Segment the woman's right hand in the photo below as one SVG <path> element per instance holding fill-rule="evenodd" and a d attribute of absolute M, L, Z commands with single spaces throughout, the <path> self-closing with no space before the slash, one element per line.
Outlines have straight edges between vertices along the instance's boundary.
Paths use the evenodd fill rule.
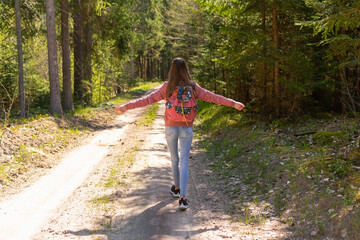
<path fill-rule="evenodd" d="M 115 108 L 115 112 L 119 114 L 119 115 L 125 112 L 126 110 L 127 109 L 123 106 L 120 106 Z"/>
<path fill-rule="evenodd" d="M 240 111 L 244 108 L 245 108 L 245 105 L 244 104 L 240 102 L 236 102 L 234 106 L 234 108 L 235 108 Z"/>

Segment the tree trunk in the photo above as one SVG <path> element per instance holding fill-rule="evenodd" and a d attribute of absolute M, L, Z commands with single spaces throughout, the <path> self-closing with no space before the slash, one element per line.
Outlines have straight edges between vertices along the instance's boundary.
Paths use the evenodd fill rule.
<path fill-rule="evenodd" d="M 266 100 L 267 98 L 266 91 L 267 93 L 267 81 L 266 60 L 265 62 L 266 56 L 266 50 L 265 43 L 264 46 L 262 48 L 262 56 L 264 59 L 261 63 L 261 83 L 260 90 L 261 88 L 260 97 L 260 102 L 262 110 L 265 111 L 267 108 L 267 104 L 268 104 Z M 264 37 L 266 34 L 266 9 L 264 6 L 261 11 L 262 23 L 262 31 Z"/>
<path fill-rule="evenodd" d="M 50 113 L 53 114 L 57 113 L 58 114 L 62 114 L 61 100 L 60 91 L 58 71 L 57 54 L 56 32 L 55 11 L 55 7 L 54 0 L 46 0 L 46 12 L 47 34 L 48 57 L 49 69 L 50 93 Z"/>
<path fill-rule="evenodd" d="M 273 88 L 273 101 L 274 105 L 273 107 L 275 112 L 275 116 L 279 118 L 280 112 L 280 96 L 278 78 L 279 80 L 279 61 L 277 60 L 279 52 L 279 45 L 280 47 L 279 40 L 278 17 L 278 13 L 277 2 L 278 1 L 274 0 L 273 11 L 273 41 L 275 49 L 275 57 L 276 59 L 274 63 L 274 67 Z"/>
<path fill-rule="evenodd" d="M 147 60 L 147 77 L 146 81 L 151 80 L 152 77 L 151 72 L 151 66 L 152 68 L 151 63 L 151 57 L 149 53 L 146 58 Z"/>
<path fill-rule="evenodd" d="M 132 54 L 131 53 L 130 59 L 130 63 L 131 67 L 130 65 L 131 71 L 131 79 L 134 79 L 135 78 L 134 73 L 134 59 Z"/>
<path fill-rule="evenodd" d="M 231 87 L 230 86 L 229 75 L 228 77 L 229 73 L 228 75 L 228 69 L 224 69 L 224 82 L 226 82 L 227 93 L 229 97 L 233 97 L 233 92 Z"/>
<path fill-rule="evenodd" d="M 214 85 L 215 90 L 214 88 L 215 93 L 219 93 L 217 92 L 217 88 L 216 73 L 216 64 L 215 60 L 213 66 L 214 77 L 214 81 L 215 87 Z"/>
<path fill-rule="evenodd" d="M 15 0 L 15 7 L 16 25 L 17 43 L 18 63 L 19 78 L 18 79 L 19 88 L 20 106 L 20 113 L 21 117 L 25 117 L 26 115 L 25 102 L 25 93 L 24 80 L 23 63 L 22 42 L 21 24 L 20 9 L 20 0 Z"/>
<path fill-rule="evenodd" d="M 61 0 L 61 30 L 62 48 L 63 78 L 63 108 L 66 112 L 74 109 L 73 102 L 72 92 L 71 71 L 70 48 L 69 22 L 68 20 L 69 16 L 69 11 L 68 0 Z"/>
<path fill-rule="evenodd" d="M 344 113 L 348 110 L 351 110 L 352 112 L 356 112 L 356 99 L 354 98 L 354 94 L 352 94 L 351 87 L 348 83 L 348 75 L 346 70 L 346 66 L 339 68 L 339 78 L 340 80 L 338 84 L 338 89 L 339 93 L 338 93 L 341 105 L 341 112 Z M 343 63 L 345 61 L 344 56 L 339 56 L 339 63 Z"/>
<path fill-rule="evenodd" d="M 155 61 L 153 55 L 151 58 L 151 80 L 155 78 Z"/>
<path fill-rule="evenodd" d="M 81 0 L 74 0 L 73 5 L 74 3 L 74 13 L 73 17 L 74 21 L 74 31 L 73 35 L 74 49 L 74 97 L 77 101 L 81 101 L 83 97 L 83 88 L 82 84 L 83 76 L 83 64 L 82 41 L 82 27 L 81 4 Z"/>
<path fill-rule="evenodd" d="M 161 79 L 161 59 L 159 56 L 158 63 L 158 78 Z"/>
<path fill-rule="evenodd" d="M 83 21 L 83 60 L 84 58 L 83 67 L 83 81 L 84 97 L 83 97 L 86 104 L 86 105 L 90 105 L 92 100 L 92 64 L 91 58 L 92 54 L 92 25 L 90 15 L 91 17 L 91 0 L 84 0 L 83 3 L 83 15 L 82 13 Z"/>
<path fill-rule="evenodd" d="M 161 71 L 160 69 L 161 73 L 161 78 L 164 82 L 167 78 L 166 71 L 166 56 L 164 55 L 162 55 L 161 60 Z"/>
<path fill-rule="evenodd" d="M 137 60 L 138 58 L 138 72 L 139 74 L 138 76 L 141 80 L 143 77 L 142 68 L 141 57 L 142 56 L 138 56 Z"/>
<path fill-rule="evenodd" d="M 84 55 L 83 74 L 84 82 L 85 96 L 86 96 L 84 100 L 85 100 L 87 105 L 90 105 L 92 100 L 92 58 L 91 60 L 92 54 L 92 27 L 90 23 L 89 23 L 85 25 L 86 29 L 84 36 L 86 37 L 86 42 L 85 40 L 83 45 L 84 47 L 83 57 Z"/>
<path fill-rule="evenodd" d="M 144 72 L 144 76 L 143 74 L 144 78 L 144 79 L 142 80 L 147 81 L 147 68 L 148 70 L 147 65 L 147 57 L 145 54 L 143 57 L 143 62 Z"/>
<path fill-rule="evenodd" d="M 340 92 L 341 112 L 344 113 L 345 113 L 346 109 L 346 104 L 349 100 L 350 103 L 347 104 L 352 105 L 354 104 L 351 104 L 352 101 L 353 100 L 350 93 L 349 94 L 349 89 L 347 85 L 347 81 L 346 66 L 344 66 L 339 69 L 340 85 Z M 339 63 L 341 64 L 345 62 L 345 57 L 344 55 L 340 55 L 339 58 Z M 342 26 L 340 29 L 340 33 L 343 34 L 345 34 L 345 30 Z M 345 96 L 348 95 L 348 98 Z"/>
<path fill-rule="evenodd" d="M 360 111 L 360 75 L 359 66 L 357 66 L 354 71 L 355 71 L 356 82 L 355 85 L 354 89 L 356 90 L 356 99 L 357 111 Z"/>

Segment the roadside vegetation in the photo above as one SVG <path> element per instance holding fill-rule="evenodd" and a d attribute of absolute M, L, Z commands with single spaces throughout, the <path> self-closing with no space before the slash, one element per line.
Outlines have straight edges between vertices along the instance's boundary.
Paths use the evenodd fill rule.
<path fill-rule="evenodd" d="M 32 114 L 27 118 L 8 118 L 6 124 L 1 124 L 0 131 L 0 188 L 4 194 L 3 187 L 14 187 L 20 182 L 26 182 L 28 178 L 41 169 L 50 168 L 57 163 L 57 157 L 64 153 L 66 149 L 72 148 L 77 145 L 81 144 L 82 140 L 94 132 L 111 126 L 111 121 L 116 115 L 113 111 L 115 106 L 119 105 L 142 95 L 148 90 L 157 86 L 160 82 L 148 82 L 144 83 L 139 83 L 133 88 L 108 102 L 96 106 L 77 109 L 62 116 L 45 114 L 46 109 L 39 109 Z M 154 116 L 152 117 L 144 117 L 143 124 L 150 124 Z"/>
<path fill-rule="evenodd" d="M 281 221 L 288 223 L 295 231 L 296 236 L 307 239 L 327 236 L 350 239 L 360 239 L 360 138 L 360 124 L 359 119 L 329 114 L 316 114 L 312 116 L 304 116 L 295 121 L 287 120 L 281 120 L 270 122 L 261 121 L 259 117 L 251 117 L 251 113 L 236 112 L 236 110 L 207 103 L 200 103 L 200 111 L 198 115 L 196 126 L 198 132 L 197 137 L 202 148 L 209 153 L 208 163 L 213 171 L 220 178 L 226 179 L 227 184 L 224 189 L 233 199 L 232 208 L 229 212 L 233 221 L 240 221 L 254 225 L 261 224 L 263 220 L 273 215 L 280 217 Z"/>

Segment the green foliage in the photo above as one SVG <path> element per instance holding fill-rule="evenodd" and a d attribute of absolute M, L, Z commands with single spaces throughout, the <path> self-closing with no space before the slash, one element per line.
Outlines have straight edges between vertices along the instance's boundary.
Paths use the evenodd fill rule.
<path fill-rule="evenodd" d="M 359 142 L 356 127 L 359 121 L 352 119 L 345 119 L 334 116 L 330 119 L 323 120 L 315 119 L 300 119 L 296 122 L 290 122 L 285 120 L 269 122 L 262 122 L 256 119 L 251 119 L 248 114 L 242 115 L 241 120 L 233 118 L 232 114 L 226 113 L 223 108 L 201 103 L 196 126 L 199 133 L 196 137 L 207 154 L 205 160 L 213 172 L 212 176 L 216 182 L 224 180 L 223 190 L 234 200 L 232 205 L 239 206 L 240 211 L 232 210 L 231 219 L 254 223 L 251 212 L 247 212 L 249 202 L 256 205 L 261 202 L 269 204 L 269 208 L 274 210 L 299 233 L 294 235 L 307 238 L 310 234 L 308 227 L 309 222 L 319 227 L 324 235 L 336 234 L 345 228 L 353 240 L 359 238 L 359 233 L 350 222 L 359 222 L 359 210 L 346 210 L 352 209 L 359 204 L 360 195 L 359 191 L 360 181 L 360 173 L 356 170 L 359 163 Z M 304 132 L 313 129 L 319 129 L 318 134 L 310 135 L 294 136 L 294 132 Z M 338 217 L 344 212 L 348 214 L 343 217 Z M 335 230 L 326 226 L 336 226 Z"/>
<path fill-rule="evenodd" d="M 315 143 L 319 144 L 324 145 L 332 144 L 342 140 L 345 140 L 347 136 L 346 135 L 344 132 L 336 132 L 322 131 L 318 131 L 313 135 L 313 139 Z"/>
<path fill-rule="evenodd" d="M 104 43 L 111 43 L 112 54 L 108 57 L 115 53 L 120 58 L 126 57 L 126 54 L 130 52 L 130 43 L 132 42 L 134 34 L 133 30 L 131 28 L 135 20 L 135 15 L 133 11 L 129 11 L 129 9 L 133 10 L 136 1 L 109 0 L 105 1 L 97 2 L 96 10 L 98 13 L 98 23 L 97 27 L 98 33 L 104 41 Z M 100 44 L 101 47 L 104 46 Z"/>
<path fill-rule="evenodd" d="M 305 24 L 313 26 L 314 34 L 321 34 L 324 40 L 319 44 L 329 44 L 330 50 L 328 53 L 328 57 L 333 58 L 337 56 L 347 56 L 347 60 L 350 61 L 358 58 L 359 56 L 356 50 L 360 44 L 357 30 L 360 25 L 360 15 L 358 10 L 360 7 L 360 3 L 357 1 L 351 1 L 347 0 L 345 1 L 327 0 L 322 2 L 311 0 L 305 0 L 306 3 L 313 8 L 316 12 L 311 22 L 306 22 Z"/>
<path fill-rule="evenodd" d="M 206 88 L 214 92 L 253 105 L 248 111 L 259 112 L 271 118 L 273 114 L 275 93 L 274 67 L 276 63 L 279 68 L 278 82 L 280 107 L 283 115 L 291 117 L 311 111 L 326 110 L 339 110 L 350 111 L 354 115 L 359 108 L 360 96 L 357 87 L 359 60 L 359 10 L 359 3 L 355 1 L 316 0 L 262 1 L 237 0 L 225 1 L 200 0 L 166 1 L 154 0 L 146 1 L 103 0 L 90 2 L 92 27 L 92 79 L 84 79 L 88 92 L 86 96 L 93 106 L 106 101 L 134 86 L 138 81 L 166 79 L 172 58 L 180 56 L 187 60 L 193 78 Z M 23 40 L 24 69 L 27 109 L 38 107 L 49 108 L 49 92 L 46 38 L 46 23 L 43 2 L 37 0 L 21 1 L 21 13 Z M 12 96 L 16 95 L 17 81 L 16 42 L 13 1 L 0 1 L 0 81 Z M 1 90 L 1 108 L 8 108 L 10 101 L 8 94 Z M 279 46 L 274 41 L 274 9 L 277 13 L 276 19 L 279 31 Z M 60 36 L 60 19 L 56 18 L 59 38 Z M 73 24 L 70 18 L 70 33 L 73 33 Z M 61 55 L 59 50 L 59 63 L 61 63 Z M 62 72 L 59 68 L 60 80 Z M 15 110 L 18 108 L 16 99 Z"/>
<path fill-rule="evenodd" d="M 23 46 L 24 50 L 24 65 L 25 85 L 25 89 L 27 93 L 26 98 L 27 105 L 32 108 L 41 106 L 42 108 L 47 109 L 49 105 L 50 93 L 48 77 L 48 71 L 46 39 L 46 35 L 40 35 L 36 37 L 28 39 Z"/>
<path fill-rule="evenodd" d="M 15 36 L 11 35 L 11 28 L 10 24 L 13 24 L 12 18 L 6 20 L 6 17 L 10 17 L 13 12 L 11 8 L 1 3 L 0 4 L 0 16 L 1 14 L 0 25 L 0 110 L 1 114 L 9 108 L 12 103 L 13 99 L 12 98 L 17 96 L 17 75 L 18 71 L 17 66 L 17 54 L 15 50 L 16 48 L 16 40 Z"/>
<path fill-rule="evenodd" d="M 36 1 L 22 1 L 21 9 L 23 18 L 22 17 L 23 34 L 24 38 L 23 43 L 24 70 L 26 97 L 27 106 L 32 107 L 41 105 L 44 107 L 49 104 L 49 86 L 47 78 L 47 60 L 46 37 L 37 31 L 45 26 L 44 20 L 38 19 L 39 10 Z M 2 109 L 7 109 L 10 103 L 9 97 L 4 95 L 8 90 L 10 96 L 15 96 L 15 110 L 18 106 L 17 95 L 18 97 L 17 88 L 17 78 L 18 71 L 17 60 L 16 37 L 13 29 L 15 25 L 14 14 L 12 7 L 2 3 L 0 5 L 0 12 L 2 17 L 6 18 L 6 21 L 2 21 L 2 25 L 0 31 L 0 83 L 3 85 L 0 92 L 1 104 Z"/>
<path fill-rule="evenodd" d="M 272 1 L 245 1 L 241 0 L 227 1 L 214 1 L 198 0 L 199 6 L 204 13 L 202 16 L 205 22 L 204 27 L 203 43 L 199 47 L 199 51 L 192 62 L 195 67 L 194 76 L 206 87 L 224 95 L 246 102 L 252 100 L 256 101 L 256 105 L 264 111 L 268 111 L 272 109 L 271 105 L 273 100 L 272 69 L 277 60 L 282 73 L 278 80 L 282 91 L 280 95 L 282 109 L 290 114 L 304 110 L 313 100 L 313 93 L 317 88 L 329 86 L 324 74 L 327 70 L 327 65 L 321 60 L 323 49 L 315 49 L 310 43 L 314 41 L 309 28 L 300 28 L 295 22 L 310 18 L 309 10 L 302 1 L 278 1 L 278 5 L 274 6 Z M 277 8 L 279 15 L 278 24 L 281 29 L 281 46 L 278 50 L 273 42 L 273 7 Z M 317 69 L 322 68 L 320 73 Z"/>

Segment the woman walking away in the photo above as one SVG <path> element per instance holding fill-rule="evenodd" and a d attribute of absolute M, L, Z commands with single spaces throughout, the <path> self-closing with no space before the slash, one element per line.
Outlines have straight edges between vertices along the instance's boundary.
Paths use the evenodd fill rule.
<path fill-rule="evenodd" d="M 146 106 L 153 103 L 166 99 L 166 108 L 164 117 L 165 123 L 165 135 L 171 157 L 174 184 L 171 188 L 170 192 L 175 197 L 179 197 L 179 209 L 186 210 L 189 206 L 186 196 L 186 191 L 188 180 L 188 163 L 193 136 L 193 122 L 197 112 L 196 99 L 236 108 L 241 111 L 245 106 L 241 103 L 233 100 L 213 93 L 200 87 L 196 82 L 192 81 L 187 65 L 184 59 L 180 58 L 175 58 L 172 63 L 168 76 L 168 81 L 163 84 L 157 91 L 147 96 L 127 103 L 116 108 L 117 113 L 121 114 L 127 110 Z M 179 157 L 178 144 L 180 142 L 180 159 Z"/>

